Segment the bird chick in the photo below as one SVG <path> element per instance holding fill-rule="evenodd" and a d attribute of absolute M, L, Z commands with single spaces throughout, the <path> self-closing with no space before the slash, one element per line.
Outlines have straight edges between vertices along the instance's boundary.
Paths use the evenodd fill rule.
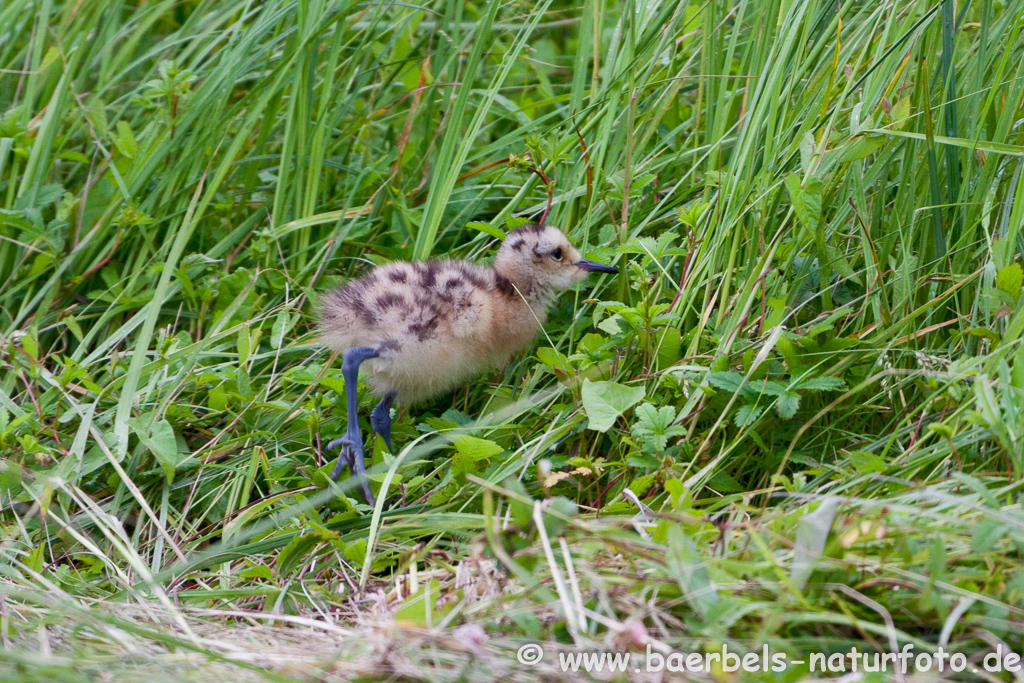
<path fill-rule="evenodd" d="M 558 294 L 591 272 L 618 273 L 615 268 L 584 259 L 559 229 L 550 226 L 528 225 L 509 232 L 490 267 L 450 259 L 422 262 L 394 262 L 377 267 L 366 275 L 322 296 L 318 318 L 322 341 L 343 355 L 342 371 L 346 390 L 348 425 L 346 435 L 327 444 L 328 449 L 340 448 L 340 455 L 330 477 L 336 481 L 345 464 L 359 480 L 365 501 L 375 504 L 365 473 L 364 450 L 358 423 L 356 390 L 360 366 L 365 362 L 369 372 L 367 384 L 381 400 L 371 413 L 371 424 L 390 450 L 391 406 L 395 400 L 407 404 L 423 401 L 463 383 L 486 368 L 502 366 L 512 355 L 528 347 L 546 320 L 547 310 Z"/>

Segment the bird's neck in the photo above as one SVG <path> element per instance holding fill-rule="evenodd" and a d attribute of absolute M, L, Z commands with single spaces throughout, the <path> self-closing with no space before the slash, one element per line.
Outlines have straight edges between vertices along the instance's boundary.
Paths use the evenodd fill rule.
<path fill-rule="evenodd" d="M 540 283 L 529 274 L 514 268 L 502 267 L 503 264 L 496 264 L 494 269 L 499 275 L 508 279 L 513 285 L 520 298 L 526 302 L 536 315 L 542 315 L 555 298 L 556 294 L 551 288 Z"/>

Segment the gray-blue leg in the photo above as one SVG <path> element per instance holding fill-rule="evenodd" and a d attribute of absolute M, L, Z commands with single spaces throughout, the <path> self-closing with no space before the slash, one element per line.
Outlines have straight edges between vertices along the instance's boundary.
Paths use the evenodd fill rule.
<path fill-rule="evenodd" d="M 375 432 L 381 436 L 384 440 L 389 452 L 393 452 L 390 438 L 391 422 L 390 409 L 395 398 L 395 394 L 391 393 L 384 396 L 371 413 L 371 424 Z"/>
<path fill-rule="evenodd" d="M 349 350 L 345 353 L 342 366 L 342 372 L 345 383 L 348 419 L 346 435 L 327 444 L 327 449 L 340 448 L 339 458 L 331 474 L 332 481 L 338 479 L 344 466 L 348 465 L 353 479 L 358 479 L 365 501 L 372 506 L 376 503 L 365 474 L 364 449 L 358 422 L 358 407 L 357 392 L 359 368 L 362 362 L 379 356 L 378 350 L 366 347 L 358 347 Z"/>

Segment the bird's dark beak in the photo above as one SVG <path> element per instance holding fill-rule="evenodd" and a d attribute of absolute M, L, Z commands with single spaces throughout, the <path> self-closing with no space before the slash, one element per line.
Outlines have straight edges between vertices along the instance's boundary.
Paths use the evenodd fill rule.
<path fill-rule="evenodd" d="M 581 259 L 575 264 L 581 269 L 588 272 L 597 272 L 615 274 L 619 272 L 616 268 L 585 259 Z"/>

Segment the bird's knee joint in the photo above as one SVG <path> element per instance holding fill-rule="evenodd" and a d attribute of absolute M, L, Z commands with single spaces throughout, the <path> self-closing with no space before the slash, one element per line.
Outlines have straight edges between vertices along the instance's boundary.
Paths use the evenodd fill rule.
<path fill-rule="evenodd" d="M 342 373 L 358 372 L 361 363 L 367 360 L 377 357 L 379 354 L 376 350 L 366 347 L 357 347 L 349 350 L 345 353 L 342 364 Z"/>

